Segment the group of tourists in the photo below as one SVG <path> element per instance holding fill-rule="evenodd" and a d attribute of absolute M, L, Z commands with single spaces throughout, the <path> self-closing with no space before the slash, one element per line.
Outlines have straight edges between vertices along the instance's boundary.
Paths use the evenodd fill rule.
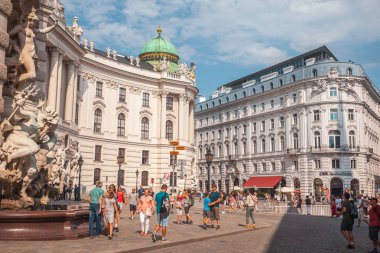
<path fill-rule="evenodd" d="M 79 186 L 75 184 L 74 187 L 71 185 L 68 186 L 64 184 L 62 192 L 60 193 L 57 192 L 54 196 L 54 198 L 56 201 L 61 200 L 72 200 L 72 198 L 73 196 L 75 201 L 79 201 L 80 199 L 80 191 Z M 73 195 L 74 192 L 74 197 Z"/>

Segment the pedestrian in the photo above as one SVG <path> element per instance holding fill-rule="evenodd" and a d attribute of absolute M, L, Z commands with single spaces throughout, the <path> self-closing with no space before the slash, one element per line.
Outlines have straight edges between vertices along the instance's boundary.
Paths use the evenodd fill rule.
<path fill-rule="evenodd" d="M 222 191 L 220 192 L 222 196 L 223 196 L 221 201 L 220 203 L 220 207 L 221 213 L 225 214 L 223 213 L 225 213 L 226 197 L 224 192 Z"/>
<path fill-rule="evenodd" d="M 100 237 L 101 227 L 101 215 L 100 217 L 102 203 L 103 201 L 104 192 L 101 188 L 102 186 L 102 182 L 98 181 L 96 183 L 96 187 L 90 192 L 88 197 L 88 201 L 90 205 L 89 222 L 89 229 L 90 239 L 94 239 L 94 220 L 96 223 L 96 227 L 95 236 Z"/>
<path fill-rule="evenodd" d="M 337 208 L 336 204 L 335 199 L 336 198 L 332 197 L 330 203 L 331 215 L 332 219 L 333 217 L 337 217 L 337 213 L 335 212 L 337 212 Z"/>
<path fill-rule="evenodd" d="M 171 212 L 172 214 L 174 210 L 175 198 L 172 193 L 169 194 L 171 208 Z"/>
<path fill-rule="evenodd" d="M 354 243 L 354 238 L 352 232 L 354 223 L 354 219 L 351 215 L 351 209 L 350 194 L 346 192 L 344 194 L 344 201 L 342 202 L 342 206 L 341 211 L 337 211 L 338 215 L 342 214 L 343 216 L 341 226 L 341 232 L 344 237 L 347 241 L 348 243 L 347 247 L 351 249 L 355 248 Z"/>
<path fill-rule="evenodd" d="M 175 205 L 176 209 L 177 217 L 177 224 L 182 224 L 182 215 L 183 201 L 182 196 L 178 195 L 176 201 Z"/>
<path fill-rule="evenodd" d="M 118 199 L 117 192 L 116 188 L 114 184 L 111 184 L 108 189 L 109 191 L 113 192 L 113 194 L 117 208 L 116 208 L 118 212 L 120 211 L 120 207 L 118 203 Z M 119 232 L 118 223 L 118 219 L 119 218 L 115 219 L 113 223 L 114 225 L 114 229 L 112 229 L 116 232 Z M 115 212 L 116 214 L 116 209 Z"/>
<path fill-rule="evenodd" d="M 80 201 L 80 190 L 79 186 L 75 184 L 74 191 L 74 195 L 75 201 Z"/>
<path fill-rule="evenodd" d="M 108 236 L 107 236 L 109 240 L 112 239 L 113 235 L 113 222 L 117 220 L 119 215 L 118 208 L 116 203 L 115 194 L 112 190 L 110 190 L 107 192 L 107 196 L 105 199 L 106 208 L 106 212 L 105 216 L 107 223 L 109 232 Z M 116 217 L 115 215 L 116 213 Z"/>
<path fill-rule="evenodd" d="M 372 242 L 373 248 L 373 250 L 369 252 L 371 253 L 376 253 L 378 252 L 377 248 L 379 247 L 380 249 L 380 244 L 378 236 L 380 228 L 380 207 L 378 204 L 378 199 L 376 198 L 371 198 L 370 202 L 371 206 L 371 208 L 369 211 L 365 210 L 366 215 L 369 215 L 369 237 Z M 368 221 L 364 219 L 364 222 L 368 223 Z"/>
<path fill-rule="evenodd" d="M 212 229 L 214 226 L 213 224 L 215 220 L 217 223 L 216 229 L 220 229 L 220 219 L 219 208 L 219 204 L 222 199 L 222 198 L 221 194 L 217 191 L 217 188 L 215 184 L 213 184 L 212 187 L 212 191 L 210 194 L 209 199 L 210 197 L 210 202 L 209 206 L 211 207 L 211 212 L 212 216 L 211 227 Z"/>
<path fill-rule="evenodd" d="M 200 194 L 200 203 L 203 199 L 203 191 L 201 191 Z"/>
<path fill-rule="evenodd" d="M 144 190 L 142 185 L 140 185 L 140 187 L 137 192 L 138 194 L 138 198 L 139 198 L 144 194 Z"/>
<path fill-rule="evenodd" d="M 140 217 L 141 230 L 140 235 L 143 236 L 148 236 L 149 229 L 150 219 L 153 213 L 154 205 L 152 195 L 151 197 L 150 192 L 147 188 L 146 190 L 145 188 L 144 195 L 140 197 L 138 206 L 138 210 Z"/>
<path fill-rule="evenodd" d="M 186 223 L 189 224 L 193 224 L 193 222 L 190 215 L 190 209 L 193 204 L 194 206 L 194 200 L 192 196 L 191 191 L 189 188 L 186 192 L 185 190 L 183 194 L 184 196 L 184 209 L 186 217 Z"/>
<path fill-rule="evenodd" d="M 256 213 L 257 212 L 259 212 L 258 205 L 258 199 L 256 191 L 255 193 L 254 191 L 253 198 L 255 205 L 254 205 Z"/>
<path fill-rule="evenodd" d="M 125 201 L 125 196 L 124 198 L 125 194 L 124 191 L 123 191 L 121 186 L 119 184 L 117 191 L 117 203 L 119 207 L 119 214 L 118 218 L 119 216 L 119 220 L 123 209 L 123 205 Z"/>
<path fill-rule="evenodd" d="M 363 220 L 364 216 L 364 212 L 363 207 L 364 207 L 363 200 L 362 196 L 359 194 L 356 199 L 355 204 L 358 210 L 358 220 L 357 218 L 358 222 L 357 227 L 360 228 L 361 222 Z"/>
<path fill-rule="evenodd" d="M 152 188 L 151 186 L 149 189 L 149 191 L 151 196 L 153 199 L 155 194 Z"/>
<path fill-rule="evenodd" d="M 135 188 L 132 188 L 132 192 L 128 195 L 128 200 L 130 207 L 130 219 L 133 220 L 136 212 L 137 204 L 138 195 Z"/>
<path fill-rule="evenodd" d="M 155 242 L 157 241 L 156 233 L 162 228 L 162 242 L 167 242 L 166 236 L 170 210 L 170 201 L 169 196 L 167 192 L 167 188 L 168 188 L 166 184 L 161 185 L 161 191 L 155 195 L 155 203 L 157 215 L 157 219 L 158 219 L 156 227 L 152 235 L 152 239 L 154 243 Z"/>
<path fill-rule="evenodd" d="M 306 196 L 306 200 L 305 200 L 307 215 L 311 215 L 311 200 L 309 196 Z"/>
<path fill-rule="evenodd" d="M 302 201 L 301 196 L 298 200 L 296 205 L 297 211 L 299 214 L 302 214 Z"/>
<path fill-rule="evenodd" d="M 254 216 L 254 208 L 255 204 L 253 196 L 250 190 L 248 190 L 246 198 L 246 205 L 245 203 L 246 211 L 246 223 L 245 228 L 256 228 Z M 250 227 L 249 223 L 249 218 L 251 218 L 252 224 Z"/>
<path fill-rule="evenodd" d="M 232 193 L 229 198 L 229 211 L 231 214 L 232 210 L 234 210 L 236 214 L 237 210 L 235 207 L 235 203 L 236 201 L 234 196 L 233 195 Z"/>
<path fill-rule="evenodd" d="M 72 196 L 72 192 L 73 190 L 72 185 L 69 185 L 68 190 L 68 199 L 71 200 Z"/>
<path fill-rule="evenodd" d="M 209 193 L 206 193 L 204 198 L 203 201 L 203 228 L 206 229 L 207 229 L 207 225 L 211 218 L 211 210 L 209 205 L 210 203 Z"/>
<path fill-rule="evenodd" d="M 338 196 L 335 200 L 336 205 L 337 209 L 337 211 L 341 211 L 342 207 L 342 199 L 340 195 L 338 195 Z"/>

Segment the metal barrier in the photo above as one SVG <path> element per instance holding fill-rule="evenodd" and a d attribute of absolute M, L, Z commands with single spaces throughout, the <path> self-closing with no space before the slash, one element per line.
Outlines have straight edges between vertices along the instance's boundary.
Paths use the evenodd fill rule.
<path fill-rule="evenodd" d="M 276 205 L 274 208 L 274 213 L 281 214 L 299 214 L 307 215 L 307 209 L 308 209 L 306 205 L 302 205 L 300 214 L 299 212 L 296 207 L 287 205 Z M 310 209 L 309 213 L 310 215 L 319 216 L 331 216 L 331 212 L 330 205 L 326 205 L 319 204 L 315 205 L 310 205 Z"/>

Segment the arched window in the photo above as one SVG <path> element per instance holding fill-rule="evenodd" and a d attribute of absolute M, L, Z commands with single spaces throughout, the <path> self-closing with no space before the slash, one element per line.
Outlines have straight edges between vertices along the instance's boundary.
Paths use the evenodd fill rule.
<path fill-rule="evenodd" d="M 144 186 L 148 186 L 149 171 L 148 173 L 148 171 L 142 171 L 141 178 L 141 185 Z"/>
<path fill-rule="evenodd" d="M 243 97 L 246 98 L 246 93 L 247 92 L 243 91 Z"/>
<path fill-rule="evenodd" d="M 210 108 L 209 107 L 209 106 L 206 102 L 206 109 Z"/>
<path fill-rule="evenodd" d="M 219 105 L 223 104 L 222 103 L 221 99 L 217 100 L 219 101 Z"/>
<path fill-rule="evenodd" d="M 318 76 L 318 72 L 317 69 L 313 69 L 312 74 L 313 77 L 317 77 Z"/>
<path fill-rule="evenodd" d="M 118 120 L 117 133 L 118 136 L 125 136 L 125 115 L 122 113 L 121 112 L 118 116 Z"/>
<path fill-rule="evenodd" d="M 203 106 L 200 106 L 200 110 L 201 112 L 203 108 L 201 107 Z"/>
<path fill-rule="evenodd" d="M 215 107 L 215 103 L 216 102 L 212 101 L 212 107 Z"/>
<path fill-rule="evenodd" d="M 352 69 L 351 68 L 347 68 L 347 75 L 352 75 Z"/>
<path fill-rule="evenodd" d="M 229 144 L 225 144 L 226 154 L 226 156 L 229 156 L 230 155 Z"/>
<path fill-rule="evenodd" d="M 315 131 L 314 134 L 314 146 L 316 149 L 320 149 L 321 144 L 320 133 L 319 131 Z"/>
<path fill-rule="evenodd" d="M 247 146 L 245 140 L 243 143 L 243 154 L 246 155 L 247 153 Z"/>
<path fill-rule="evenodd" d="M 169 120 L 167 120 L 166 123 L 166 138 L 169 140 L 173 140 L 173 122 Z"/>
<path fill-rule="evenodd" d="M 271 147 L 271 152 L 274 152 L 275 150 L 275 140 L 273 136 L 271 139 L 271 144 L 270 149 Z"/>
<path fill-rule="evenodd" d="M 218 156 L 221 157 L 223 156 L 222 150 L 222 146 L 220 143 L 218 146 Z"/>
<path fill-rule="evenodd" d="M 264 153 L 265 153 L 265 139 L 262 139 L 261 142 L 261 152 Z"/>
<path fill-rule="evenodd" d="M 257 152 L 257 141 L 255 140 L 253 140 L 253 154 L 256 154 Z"/>
<path fill-rule="evenodd" d="M 149 139 L 149 119 L 147 117 L 143 117 L 145 118 L 142 118 L 141 123 L 141 139 Z"/>
<path fill-rule="evenodd" d="M 94 169 L 94 173 L 93 184 L 95 185 L 97 181 L 100 181 L 101 174 L 101 170 L 100 168 L 96 168 Z"/>
<path fill-rule="evenodd" d="M 282 152 L 285 148 L 285 138 L 286 137 L 282 136 L 280 138 L 280 149 Z"/>
<path fill-rule="evenodd" d="M 123 170 L 118 170 L 118 185 L 124 185 L 124 179 L 125 171 Z"/>
<path fill-rule="evenodd" d="M 293 135 L 293 145 L 294 149 L 298 149 L 298 135 L 299 134 L 295 133 Z"/>
<path fill-rule="evenodd" d="M 256 93 L 256 89 L 254 87 L 252 90 L 252 94 L 255 95 Z"/>
<path fill-rule="evenodd" d="M 236 141 L 234 144 L 234 155 L 238 155 L 238 144 Z"/>
<path fill-rule="evenodd" d="M 270 89 L 274 89 L 272 88 L 274 87 L 272 81 L 270 84 Z"/>
<path fill-rule="evenodd" d="M 330 131 L 329 132 L 329 147 L 332 148 L 340 148 L 340 131 L 336 130 L 332 130 Z"/>
<path fill-rule="evenodd" d="M 355 147 L 356 142 L 355 141 L 355 133 L 352 129 L 350 132 L 349 130 L 349 147 L 350 149 L 354 149 Z"/>
<path fill-rule="evenodd" d="M 229 100 L 229 97 L 226 97 L 226 101 L 228 104 Z"/>
<path fill-rule="evenodd" d="M 283 86 L 283 80 L 281 78 L 279 81 L 279 85 L 282 86 Z"/>
<path fill-rule="evenodd" d="M 263 85 L 261 85 L 261 92 L 265 92 L 263 91 L 265 90 Z"/>
<path fill-rule="evenodd" d="M 234 100 L 237 100 L 237 94 L 234 94 Z"/>
<path fill-rule="evenodd" d="M 102 117 L 102 113 L 101 109 L 97 108 L 95 111 L 94 116 L 94 133 L 100 133 L 101 131 Z"/>
<path fill-rule="evenodd" d="M 293 74 L 291 78 L 292 82 L 295 82 L 296 80 L 295 74 L 294 76 Z"/>

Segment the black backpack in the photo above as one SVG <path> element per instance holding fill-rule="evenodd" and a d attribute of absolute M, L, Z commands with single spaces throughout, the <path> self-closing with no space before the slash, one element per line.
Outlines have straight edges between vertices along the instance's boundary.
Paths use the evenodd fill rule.
<path fill-rule="evenodd" d="M 351 201 L 350 204 L 350 214 L 351 218 L 356 219 L 358 218 L 358 209 L 355 204 Z"/>
<path fill-rule="evenodd" d="M 166 193 L 162 199 L 160 211 L 161 214 L 168 214 L 170 211 L 170 200 L 167 194 Z"/>

